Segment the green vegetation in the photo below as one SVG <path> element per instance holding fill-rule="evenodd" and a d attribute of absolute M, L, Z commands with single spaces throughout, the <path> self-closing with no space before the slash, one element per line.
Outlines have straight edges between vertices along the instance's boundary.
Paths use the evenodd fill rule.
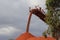
<path fill-rule="evenodd" d="M 45 20 L 46 22 L 49 26 L 47 32 L 47 33 L 53 37 L 57 37 L 59 35 L 60 31 L 60 0 L 46 0 L 47 13 L 46 16 Z"/>

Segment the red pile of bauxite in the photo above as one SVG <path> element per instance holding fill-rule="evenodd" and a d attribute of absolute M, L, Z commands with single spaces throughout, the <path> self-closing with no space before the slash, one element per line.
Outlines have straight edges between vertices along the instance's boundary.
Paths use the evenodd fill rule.
<path fill-rule="evenodd" d="M 35 37 L 35 36 L 31 34 L 26 32 L 27 33 L 24 33 L 17 38 L 16 40 L 57 40 L 52 37 L 49 37 L 45 38 L 44 36 L 40 37 Z"/>

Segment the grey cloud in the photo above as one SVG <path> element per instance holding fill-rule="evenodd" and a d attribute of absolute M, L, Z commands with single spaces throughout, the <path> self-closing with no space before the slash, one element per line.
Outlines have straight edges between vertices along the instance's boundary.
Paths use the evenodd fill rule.
<path fill-rule="evenodd" d="M 12 26 L 18 29 L 22 29 L 22 32 L 17 32 L 13 34 L 12 36 L 2 35 L 0 36 L 0 40 L 6 40 L 11 37 L 15 38 L 20 35 L 22 32 L 25 32 L 26 29 L 26 23 L 27 23 L 28 15 L 29 15 L 29 3 L 28 3 L 28 0 L 0 0 L 0 29 L 2 27 L 4 28 L 5 27 L 4 25 L 9 25 L 9 26 Z M 42 31 L 46 30 L 47 27 L 47 25 L 38 18 L 36 16 L 32 16 L 31 25 L 30 26 L 30 32 L 35 35 L 42 35 Z M 45 6 L 44 5 L 42 5 L 43 8 L 45 8 Z M 36 32 L 38 32 L 36 33 Z M 41 4 L 40 5 L 41 5 Z M 3 26 L 4 26 L 4 27 Z M 32 31 L 33 30 L 33 31 Z M 4 38 L 4 39 L 3 39 Z"/>

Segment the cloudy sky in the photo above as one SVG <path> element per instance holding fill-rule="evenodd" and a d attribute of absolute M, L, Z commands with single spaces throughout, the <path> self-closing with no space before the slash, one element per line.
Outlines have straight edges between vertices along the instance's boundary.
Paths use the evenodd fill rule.
<path fill-rule="evenodd" d="M 25 32 L 26 28 L 27 19 L 29 14 L 29 7 L 34 7 L 32 6 L 39 5 L 41 7 L 43 7 L 41 8 L 45 10 L 46 6 L 45 5 L 45 1 L 47 0 L 32 0 L 34 1 L 30 0 L 0 0 L 0 40 L 7 40 L 12 38 L 15 39 L 21 34 L 24 32 Z M 34 15 L 32 17 L 30 28 L 30 32 L 34 35 L 38 36 L 39 34 L 41 36 L 43 31 L 47 29 L 48 25 L 47 27 L 47 23 L 46 25 L 44 22 Z M 33 31 L 32 32 L 32 30 L 33 30 Z"/>

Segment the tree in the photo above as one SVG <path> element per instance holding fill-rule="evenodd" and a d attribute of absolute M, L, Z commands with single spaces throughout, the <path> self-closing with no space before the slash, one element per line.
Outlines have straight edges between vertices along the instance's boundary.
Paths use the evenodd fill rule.
<path fill-rule="evenodd" d="M 48 32 L 47 33 L 53 37 L 56 37 L 57 38 L 60 32 L 60 0 L 46 0 L 47 12 L 45 20 L 48 25 L 49 25 L 48 30 Z"/>

